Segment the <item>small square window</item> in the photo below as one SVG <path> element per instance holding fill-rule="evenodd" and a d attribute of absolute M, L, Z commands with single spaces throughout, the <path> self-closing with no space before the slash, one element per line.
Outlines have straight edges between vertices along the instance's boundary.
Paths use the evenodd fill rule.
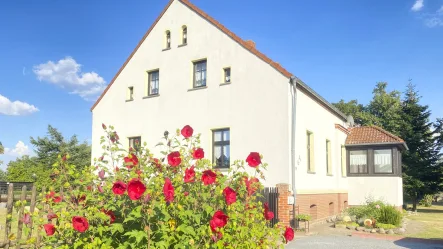
<path fill-rule="evenodd" d="M 231 68 L 224 68 L 224 83 L 231 83 Z"/>
<path fill-rule="evenodd" d="M 213 164 L 214 162 L 217 168 L 229 168 L 230 164 L 230 130 L 228 129 L 221 129 L 217 130 L 213 130 Z"/>
<path fill-rule="evenodd" d="M 132 148 L 136 150 L 137 151 L 139 151 L 141 147 L 141 137 L 139 136 L 137 137 L 130 137 L 129 140 L 129 148 Z"/>
<path fill-rule="evenodd" d="M 194 74 L 193 87 L 195 88 L 204 87 L 206 86 L 207 76 L 207 61 L 205 60 L 200 60 L 202 61 L 194 62 Z"/>
<path fill-rule="evenodd" d="M 131 87 L 128 87 L 128 91 L 127 100 L 133 100 L 133 97 L 134 89 L 131 85 Z"/>
<path fill-rule="evenodd" d="M 148 96 L 154 95 L 158 95 L 159 93 L 159 71 L 157 70 L 158 71 L 153 71 L 148 73 Z"/>

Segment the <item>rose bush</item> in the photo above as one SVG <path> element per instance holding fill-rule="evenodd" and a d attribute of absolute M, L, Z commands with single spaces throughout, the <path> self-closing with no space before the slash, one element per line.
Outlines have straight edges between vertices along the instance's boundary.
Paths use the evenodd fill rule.
<path fill-rule="evenodd" d="M 221 172 L 213 168 L 210 160 L 204 158 L 204 151 L 199 145 L 199 135 L 194 135 L 192 127 L 186 126 L 172 137 L 166 131 L 162 142 L 157 145 L 161 147 L 161 157 L 155 157 L 146 147 L 146 143 L 134 149 L 125 150 L 112 126 L 103 125 L 106 136 L 102 137 L 103 155 L 95 161 L 95 165 L 77 173 L 74 166 L 69 164 L 69 155 L 60 157 L 60 161 L 53 166 L 55 177 L 54 186 L 63 186 L 63 191 L 51 188 L 38 205 L 40 212 L 30 215 L 39 228 L 38 232 L 44 235 L 37 247 L 52 248 L 238 248 L 281 248 L 294 237 L 294 231 L 290 228 L 277 225 L 270 227 L 269 222 L 274 216 L 267 203 L 258 202 L 259 192 L 263 187 L 259 180 L 264 178 L 263 170 L 268 166 L 262 162 L 261 154 L 255 152 L 245 155 L 246 161 L 234 161 L 228 172 Z M 252 167 L 255 172 L 253 176 L 246 173 L 247 167 Z"/>

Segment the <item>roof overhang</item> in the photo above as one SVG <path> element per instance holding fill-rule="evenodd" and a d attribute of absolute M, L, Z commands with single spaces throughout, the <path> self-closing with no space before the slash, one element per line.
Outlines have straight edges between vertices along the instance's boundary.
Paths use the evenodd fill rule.
<path fill-rule="evenodd" d="M 352 144 L 345 144 L 345 147 L 361 147 L 378 146 L 397 146 L 401 148 L 403 149 L 401 150 L 410 150 L 405 142 L 399 143 L 401 142 L 392 142 L 390 143 L 370 143 Z"/>

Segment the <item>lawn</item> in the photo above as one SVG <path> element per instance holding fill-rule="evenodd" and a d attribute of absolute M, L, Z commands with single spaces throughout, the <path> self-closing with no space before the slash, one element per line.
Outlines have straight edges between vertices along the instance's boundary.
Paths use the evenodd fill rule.
<path fill-rule="evenodd" d="M 407 230 L 412 230 L 413 233 L 408 233 L 408 237 L 420 238 L 431 239 L 443 239 L 443 203 L 434 204 L 432 207 L 421 207 L 421 206 L 417 208 L 417 215 L 413 215 L 407 216 L 407 219 L 411 220 L 407 226 Z"/>

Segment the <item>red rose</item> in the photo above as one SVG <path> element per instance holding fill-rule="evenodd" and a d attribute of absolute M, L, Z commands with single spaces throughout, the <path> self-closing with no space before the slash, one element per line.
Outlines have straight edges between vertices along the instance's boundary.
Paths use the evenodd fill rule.
<path fill-rule="evenodd" d="M 189 192 L 184 192 L 184 196 L 188 196 L 189 194 Z"/>
<path fill-rule="evenodd" d="M 67 156 L 65 154 L 62 158 L 62 161 L 66 161 L 67 160 Z"/>
<path fill-rule="evenodd" d="M 165 197 L 165 201 L 168 202 L 172 202 L 174 199 L 174 188 L 169 178 L 166 178 L 165 181 L 163 189 L 163 192 Z"/>
<path fill-rule="evenodd" d="M 129 169 L 131 169 L 133 167 L 138 165 L 139 161 L 136 155 L 132 154 L 130 154 L 126 157 L 124 157 L 125 166 Z"/>
<path fill-rule="evenodd" d="M 232 188 L 228 187 L 227 187 L 223 190 L 223 194 L 225 198 L 225 200 L 227 204 L 227 205 L 231 205 L 231 204 L 236 202 L 236 193 Z"/>
<path fill-rule="evenodd" d="M 184 136 L 182 137 L 188 138 L 192 136 L 193 134 L 193 128 L 188 125 L 187 125 L 183 127 L 181 131 L 181 134 Z"/>
<path fill-rule="evenodd" d="M 113 184 L 112 190 L 115 195 L 122 195 L 126 192 L 127 186 L 124 182 L 120 181 L 118 181 Z"/>
<path fill-rule="evenodd" d="M 209 170 L 207 170 L 203 172 L 202 177 L 202 182 L 205 184 L 203 185 L 208 185 L 213 184 L 216 180 L 216 175 L 213 171 Z"/>
<path fill-rule="evenodd" d="M 85 217 L 75 216 L 72 219 L 73 226 L 75 230 L 82 233 L 86 231 L 89 227 L 89 225 L 88 221 Z"/>
<path fill-rule="evenodd" d="M 264 203 L 264 216 L 266 220 L 270 220 L 274 218 L 274 213 L 271 211 L 269 211 L 269 207 L 268 203 Z"/>
<path fill-rule="evenodd" d="M 127 186 L 128 195 L 131 200 L 139 200 L 146 190 L 146 186 L 138 179 L 134 178 L 135 179 L 131 179 Z"/>
<path fill-rule="evenodd" d="M 171 152 L 167 157 L 169 166 L 175 167 L 179 165 L 180 165 L 181 161 L 180 154 L 178 151 L 173 151 L 175 152 Z"/>
<path fill-rule="evenodd" d="M 109 216 L 110 220 L 110 224 L 114 223 L 114 222 L 116 219 L 115 215 L 112 210 L 106 210 L 102 209 L 101 211 L 108 216 Z"/>
<path fill-rule="evenodd" d="M 46 194 L 46 198 L 47 200 L 51 199 L 55 196 L 55 192 L 54 191 L 50 191 L 50 193 L 48 194 Z"/>
<path fill-rule="evenodd" d="M 50 220 L 58 218 L 58 216 L 54 213 L 50 213 L 47 215 L 47 219 Z"/>
<path fill-rule="evenodd" d="M 288 242 L 293 240 L 294 236 L 294 230 L 290 227 L 286 227 L 286 229 L 284 234 L 285 240 L 286 238 L 286 243 L 288 243 Z"/>
<path fill-rule="evenodd" d="M 43 225 L 47 236 L 52 236 L 55 232 L 56 230 L 54 225 L 52 224 L 45 224 Z"/>
<path fill-rule="evenodd" d="M 251 152 L 246 159 L 246 163 L 247 162 L 249 166 L 254 167 L 254 168 L 261 164 L 261 161 L 260 154 L 256 152 Z"/>
<path fill-rule="evenodd" d="M 215 232 L 217 228 L 222 228 L 225 226 L 226 226 L 228 220 L 228 216 L 225 214 L 220 210 L 219 210 L 215 212 L 211 220 L 210 221 L 210 226 L 212 231 Z"/>
<path fill-rule="evenodd" d="M 102 169 L 103 170 L 99 171 L 98 175 L 101 180 L 102 178 L 102 181 L 105 177 L 105 171 Z"/>
<path fill-rule="evenodd" d="M 196 159 L 200 159 L 204 158 L 204 152 L 202 148 L 196 148 L 198 149 L 194 149 L 193 154 L 193 158 Z"/>
<path fill-rule="evenodd" d="M 58 195 L 53 197 L 53 202 L 56 203 L 60 203 L 62 201 L 62 197 Z"/>
<path fill-rule="evenodd" d="M 184 182 L 186 183 L 193 182 L 195 181 L 195 175 L 194 166 L 191 167 L 186 169 L 185 170 Z"/>
<path fill-rule="evenodd" d="M 248 195 L 250 196 L 255 193 L 256 189 L 257 191 L 259 187 L 259 180 L 256 178 L 255 177 L 250 179 L 250 180 L 246 177 L 243 178 L 247 189 Z"/>

